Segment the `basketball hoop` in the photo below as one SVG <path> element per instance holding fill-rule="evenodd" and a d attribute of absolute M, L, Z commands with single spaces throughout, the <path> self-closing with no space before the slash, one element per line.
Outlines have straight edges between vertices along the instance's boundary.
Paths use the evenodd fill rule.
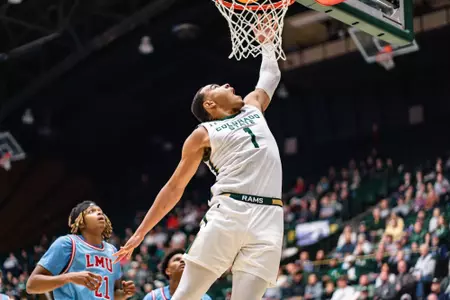
<path fill-rule="evenodd" d="M 382 51 L 379 52 L 376 57 L 376 62 L 387 70 L 390 70 L 394 68 L 395 66 L 395 64 L 393 58 L 393 50 L 391 46 L 385 46 Z"/>
<path fill-rule="evenodd" d="M 9 153 L 7 153 L 1 157 L 0 160 L 0 166 L 6 170 L 7 171 L 9 171 L 11 168 L 11 154 Z"/>
<path fill-rule="evenodd" d="M 282 32 L 284 24 L 284 18 L 289 6 L 295 2 L 295 0 L 282 0 L 278 1 L 268 0 L 213 0 L 221 13 L 227 21 L 230 30 L 232 45 L 232 51 L 228 58 L 234 57 L 238 60 L 251 56 L 256 57 L 261 53 L 261 45 L 254 33 L 254 29 L 259 27 L 265 36 L 270 37 L 273 41 L 276 59 L 287 59 L 282 48 Z M 269 20 L 269 22 L 264 22 L 264 20 Z"/>

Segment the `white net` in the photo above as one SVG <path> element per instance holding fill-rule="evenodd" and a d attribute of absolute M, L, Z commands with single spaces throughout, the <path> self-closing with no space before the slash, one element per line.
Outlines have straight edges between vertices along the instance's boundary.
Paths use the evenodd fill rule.
<path fill-rule="evenodd" d="M 230 30 L 232 46 L 232 51 L 228 58 L 233 57 L 238 60 L 251 56 L 256 57 L 261 53 L 261 42 L 268 39 L 272 40 L 275 47 L 276 58 L 285 60 L 286 56 L 282 48 L 282 34 L 284 23 L 284 18 L 289 6 L 295 1 L 293 0 L 281 0 L 277 2 L 269 0 L 230 0 L 230 2 L 222 0 L 215 0 L 216 6 L 227 21 Z"/>

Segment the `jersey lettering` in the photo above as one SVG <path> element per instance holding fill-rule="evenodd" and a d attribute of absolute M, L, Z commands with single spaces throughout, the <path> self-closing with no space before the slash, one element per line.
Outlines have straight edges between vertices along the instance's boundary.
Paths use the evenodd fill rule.
<path fill-rule="evenodd" d="M 228 129 L 232 131 L 238 129 L 239 129 L 245 126 L 257 124 L 254 120 L 255 119 L 259 119 L 260 117 L 259 115 L 255 113 L 246 117 L 233 121 L 228 122 L 218 127 L 216 127 L 216 131 L 218 131 L 218 132 L 222 130 Z"/>
<path fill-rule="evenodd" d="M 262 204 L 263 202 L 263 198 L 261 197 L 255 197 L 243 195 L 242 198 L 242 200 L 247 202 L 256 203 Z"/>
<path fill-rule="evenodd" d="M 108 270 L 111 274 L 112 272 L 112 261 L 110 258 L 102 256 L 94 255 L 93 257 L 89 254 L 87 254 L 85 255 L 86 259 L 86 266 L 87 268 L 96 267 L 100 267 L 100 268 Z"/>

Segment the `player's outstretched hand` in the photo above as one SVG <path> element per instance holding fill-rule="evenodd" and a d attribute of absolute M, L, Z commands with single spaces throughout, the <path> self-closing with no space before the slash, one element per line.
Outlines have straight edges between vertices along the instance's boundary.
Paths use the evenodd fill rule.
<path fill-rule="evenodd" d="M 143 240 L 143 236 L 139 236 L 141 235 L 135 233 L 127 242 L 125 246 L 121 247 L 119 251 L 113 254 L 116 258 L 114 262 L 113 261 L 114 264 L 120 261 L 125 258 L 126 258 L 130 259 L 134 249 L 139 246 L 142 242 Z"/>
<path fill-rule="evenodd" d="M 131 297 L 136 293 L 136 289 L 135 285 L 133 281 L 122 281 L 122 288 L 124 293 L 127 298 L 130 297 Z"/>
<path fill-rule="evenodd" d="M 258 14 L 257 16 L 256 25 L 253 29 L 255 35 L 259 42 L 259 43 L 264 44 L 273 42 L 274 39 L 278 28 L 278 23 L 276 19 L 271 15 L 264 15 Z"/>
<path fill-rule="evenodd" d="M 99 275 L 86 271 L 82 271 L 84 272 L 80 272 L 68 273 L 69 279 L 70 282 L 75 284 L 84 286 L 93 291 L 98 289 L 100 286 L 102 282 L 102 277 Z"/>

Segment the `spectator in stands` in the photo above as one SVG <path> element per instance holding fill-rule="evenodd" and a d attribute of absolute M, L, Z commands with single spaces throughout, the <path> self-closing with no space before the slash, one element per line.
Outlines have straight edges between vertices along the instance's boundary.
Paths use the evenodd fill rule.
<path fill-rule="evenodd" d="M 304 271 L 308 273 L 312 272 L 314 268 L 314 266 L 310 259 L 309 258 L 309 254 L 307 251 L 303 251 L 300 253 L 299 260 L 296 261 L 296 264 L 300 266 L 302 269 Z"/>
<path fill-rule="evenodd" d="M 330 201 L 330 197 L 327 195 L 326 195 L 322 197 L 321 202 L 321 206 L 319 214 L 319 218 L 323 220 L 330 220 L 336 214 L 336 210 L 334 206 Z"/>
<path fill-rule="evenodd" d="M 423 228 L 422 222 L 418 221 L 416 221 L 414 225 L 414 227 L 413 231 L 410 235 L 409 239 L 410 243 L 416 243 L 419 245 L 423 244 L 425 242 L 425 238 L 426 232 Z"/>
<path fill-rule="evenodd" d="M 351 236 L 351 241 L 354 243 L 358 242 L 357 241 L 357 236 L 356 232 L 353 232 L 352 228 L 350 225 L 346 225 L 343 230 L 343 231 L 339 237 L 337 246 L 338 248 L 343 246 L 344 245 L 346 241 L 345 236 L 348 234 L 352 235 Z"/>
<path fill-rule="evenodd" d="M 427 244 L 422 244 L 420 247 L 420 256 L 417 261 L 414 267 L 414 274 L 418 283 L 417 286 L 416 293 L 418 297 L 423 297 L 425 294 L 425 285 L 431 282 L 433 278 L 435 270 L 436 263 L 432 256 L 429 252 L 429 248 Z"/>
<path fill-rule="evenodd" d="M 426 201 L 426 188 L 424 184 L 420 184 L 418 189 L 417 189 L 415 197 L 415 201 L 414 203 L 416 211 L 425 207 Z"/>
<path fill-rule="evenodd" d="M 330 281 L 335 282 L 342 276 L 343 272 L 339 267 L 337 258 L 331 258 L 329 262 L 328 270 L 326 274 L 322 280 L 325 281 Z"/>
<path fill-rule="evenodd" d="M 382 199 L 380 202 L 380 215 L 382 219 L 386 219 L 390 214 L 390 212 L 389 203 L 387 199 Z"/>
<path fill-rule="evenodd" d="M 367 225 L 370 231 L 370 233 L 373 239 L 377 236 L 382 233 L 385 227 L 385 222 L 381 217 L 380 209 L 378 208 L 374 208 L 372 212 L 372 216 Z"/>
<path fill-rule="evenodd" d="M 373 247 L 371 243 L 366 239 L 366 235 L 365 235 L 361 233 L 358 236 L 358 238 L 356 246 L 354 251 L 353 254 L 358 256 L 361 255 L 366 255 L 372 253 Z"/>
<path fill-rule="evenodd" d="M 443 243 L 448 243 L 449 239 L 449 231 L 447 223 L 445 217 L 442 215 L 440 215 L 438 219 L 438 225 L 436 229 L 435 233 L 439 238 L 442 244 Z"/>
<path fill-rule="evenodd" d="M 369 241 L 370 239 L 370 232 L 369 234 L 368 229 L 365 222 L 363 220 L 358 227 L 358 233 L 357 231 L 358 236 L 360 235 L 364 235 L 366 240 Z"/>
<path fill-rule="evenodd" d="M 412 186 L 411 178 L 411 174 L 408 172 L 407 171 L 404 175 L 404 177 L 403 184 L 399 187 L 399 191 L 401 192 L 405 192 L 408 188 Z"/>
<path fill-rule="evenodd" d="M 437 205 L 439 201 L 439 197 L 437 195 L 434 190 L 433 184 L 430 181 L 427 185 L 427 191 L 425 204 L 424 208 L 427 210 L 431 210 L 433 208 Z"/>
<path fill-rule="evenodd" d="M 357 189 L 360 185 L 361 181 L 361 178 L 358 169 L 355 169 L 352 174 L 352 182 L 350 186 L 350 189 L 353 191 Z"/>
<path fill-rule="evenodd" d="M 383 270 L 380 274 L 380 279 L 381 283 L 375 290 L 375 294 L 374 299 L 377 300 L 389 300 L 394 299 L 396 295 L 396 291 L 394 285 L 388 280 L 389 276 L 388 272 L 384 271 Z"/>
<path fill-rule="evenodd" d="M 299 270 L 297 270 L 287 288 L 283 289 L 283 298 L 298 297 L 303 297 L 305 293 L 305 289 L 306 287 L 303 276 L 303 271 Z"/>
<path fill-rule="evenodd" d="M 359 270 L 360 269 L 355 266 L 355 260 L 356 260 L 355 256 L 351 255 L 347 255 L 344 259 L 344 263 L 342 265 L 342 269 L 345 273 L 349 283 L 353 284 L 357 283 L 360 273 L 359 275 Z"/>
<path fill-rule="evenodd" d="M 298 177 L 296 181 L 296 183 L 292 191 L 294 195 L 300 195 L 304 193 L 305 191 L 305 183 L 303 178 L 302 177 Z"/>
<path fill-rule="evenodd" d="M 379 245 L 380 248 L 384 250 L 387 254 L 391 256 L 395 256 L 397 252 L 397 246 L 395 242 L 394 244 L 393 237 L 394 236 L 387 234 L 389 235 L 384 235 L 382 240 Z"/>
<path fill-rule="evenodd" d="M 342 255 L 348 253 L 353 253 L 355 249 L 356 244 L 352 242 L 352 233 L 348 232 L 346 232 L 344 237 L 345 241 L 343 245 L 338 250 Z"/>
<path fill-rule="evenodd" d="M 431 289 L 431 293 L 436 295 L 438 299 L 439 300 L 448 300 L 448 296 L 446 295 L 445 295 L 444 291 L 441 291 L 441 287 L 440 282 L 437 278 L 435 278 L 432 280 Z"/>
<path fill-rule="evenodd" d="M 333 281 L 327 281 L 325 287 L 324 294 L 323 292 L 321 300 L 331 300 L 335 290 L 335 286 Z"/>
<path fill-rule="evenodd" d="M 325 260 L 325 254 L 324 250 L 321 249 L 317 251 L 316 255 L 315 260 L 318 264 L 314 266 L 314 270 L 320 274 L 323 274 L 324 272 L 327 268 L 327 266 L 322 264 L 321 262 Z"/>
<path fill-rule="evenodd" d="M 419 189 L 421 184 L 425 184 L 423 174 L 424 173 L 420 170 L 419 169 L 416 173 L 416 180 L 415 189 L 417 190 Z"/>
<path fill-rule="evenodd" d="M 347 279 L 345 276 L 341 276 L 337 281 L 337 288 L 332 297 L 331 300 L 347 300 L 351 298 L 354 294 L 355 293 L 355 289 L 347 284 Z"/>
<path fill-rule="evenodd" d="M 384 234 L 386 236 L 391 235 L 393 240 L 393 241 L 397 241 L 401 239 L 403 235 L 404 224 L 403 219 L 399 217 L 394 213 L 392 213 L 389 220 L 388 220 L 386 228 Z"/>
<path fill-rule="evenodd" d="M 429 222 L 428 232 L 433 233 L 437 228 L 438 227 L 438 223 L 439 217 L 441 213 L 440 208 L 436 208 L 433 210 L 433 214 L 432 217 Z"/>
<path fill-rule="evenodd" d="M 404 195 L 403 197 L 401 194 L 397 200 L 397 205 L 396 207 L 392 209 L 392 212 L 400 216 L 405 217 L 408 215 L 411 209 L 411 203 L 406 203 Z"/>
<path fill-rule="evenodd" d="M 18 259 L 15 257 L 14 253 L 10 253 L 6 260 L 4 261 L 3 266 L 4 269 L 6 273 L 11 272 L 12 275 L 13 273 L 13 276 L 18 276 L 20 272 L 20 268 Z"/>
<path fill-rule="evenodd" d="M 356 291 L 362 292 L 360 291 L 366 290 L 368 295 L 366 296 L 371 299 L 374 297 L 375 293 L 375 286 L 372 284 L 370 284 L 368 275 L 364 275 L 366 274 L 359 276 L 359 284 L 356 288 Z"/>
<path fill-rule="evenodd" d="M 444 177 L 442 173 L 438 173 L 436 179 L 436 181 L 434 185 L 434 189 L 436 193 L 439 197 L 450 192 L 450 182 Z"/>
<path fill-rule="evenodd" d="M 387 263 L 383 263 L 380 272 L 380 274 L 383 273 L 383 272 L 387 274 L 387 279 L 390 284 L 395 285 L 396 280 L 396 276 L 394 273 L 390 272 L 390 268 L 388 264 Z M 375 288 L 377 288 L 383 284 L 383 281 L 380 275 L 376 280 L 375 283 Z"/>
<path fill-rule="evenodd" d="M 414 296 L 415 292 L 415 288 L 416 280 L 412 274 L 408 273 L 407 267 L 407 263 L 403 260 L 398 262 L 398 275 L 396 276 L 395 287 L 397 292 L 400 297 L 404 294 L 409 294 L 410 296 Z"/>
<path fill-rule="evenodd" d="M 319 282 L 316 274 L 310 274 L 308 278 L 308 283 L 305 289 L 305 292 L 304 299 L 319 300 L 321 299 L 323 293 L 323 289 L 322 282 Z"/>

